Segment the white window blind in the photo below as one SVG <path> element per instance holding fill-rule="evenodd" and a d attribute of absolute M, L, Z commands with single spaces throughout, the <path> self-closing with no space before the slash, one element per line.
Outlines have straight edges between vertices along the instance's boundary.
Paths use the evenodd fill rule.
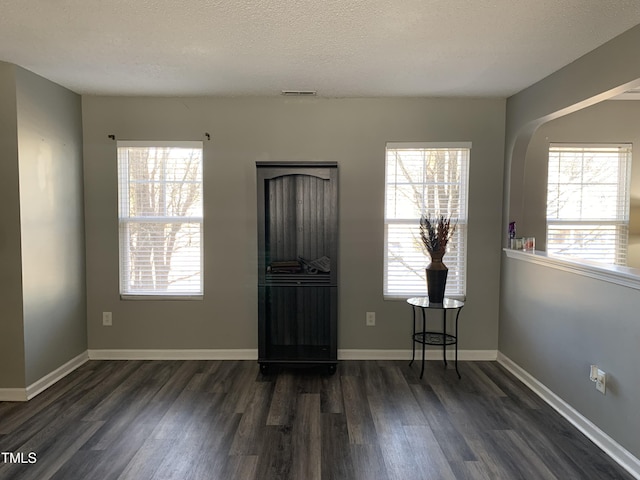
<path fill-rule="evenodd" d="M 117 147 L 119 191 L 120 269 L 120 294 L 126 296 L 197 296 L 203 294 L 202 263 L 203 210 L 202 201 L 202 142 L 132 142 L 118 141 Z"/>
<path fill-rule="evenodd" d="M 468 173 L 471 143 L 388 143 L 386 150 L 384 294 L 387 298 L 399 298 L 427 295 L 425 269 L 431 259 L 420 241 L 419 220 L 423 213 L 433 216 L 440 214 L 451 218 L 452 224 L 456 225 L 454 235 L 449 243 L 443 260 L 449 269 L 445 296 L 464 298 L 466 291 L 466 252 Z"/>
<path fill-rule="evenodd" d="M 583 259 L 611 264 L 626 265 L 629 219 L 629 190 L 632 144 L 609 145 L 551 144 L 549 150 L 547 205 L 547 253 L 568 255 Z"/>

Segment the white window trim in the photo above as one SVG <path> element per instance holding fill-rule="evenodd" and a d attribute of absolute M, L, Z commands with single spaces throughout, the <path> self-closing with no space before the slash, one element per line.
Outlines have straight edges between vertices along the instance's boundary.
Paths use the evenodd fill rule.
<path fill-rule="evenodd" d="M 632 144 L 628 142 L 626 143 L 584 143 L 562 142 L 550 142 L 548 148 L 548 163 L 552 148 L 580 149 L 599 148 L 624 149 L 628 149 L 629 153 L 629 157 L 625 162 L 624 181 L 626 182 L 622 187 L 623 191 L 626 192 L 627 200 L 625 205 L 618 204 L 618 209 L 616 213 L 626 215 L 626 221 L 618 219 L 573 218 L 558 218 L 548 217 L 548 205 L 546 215 L 545 234 L 547 246 L 547 250 L 549 249 L 550 237 L 550 230 L 555 226 L 559 226 L 572 225 L 576 227 L 592 225 L 611 226 L 616 226 L 618 230 L 624 230 L 624 238 L 621 237 L 620 231 L 616 234 L 617 242 L 615 257 L 620 257 L 626 259 L 628 247 L 626 233 L 629 227 L 629 197 L 631 176 L 632 152 Z M 556 256 L 573 258 L 579 262 L 583 261 L 589 264 L 590 260 L 576 255 L 563 255 L 559 253 L 550 255 Z M 547 179 L 547 188 L 550 182 Z"/>
<path fill-rule="evenodd" d="M 177 294 L 173 293 L 149 294 L 122 293 L 122 280 L 121 273 L 118 274 L 119 280 L 119 295 L 121 300 L 143 300 L 166 301 L 178 300 L 185 301 L 202 300 L 204 297 L 204 222 L 203 216 L 191 216 L 187 217 L 180 217 L 179 223 L 200 223 L 200 263 L 201 267 L 200 278 L 200 292 L 191 294 Z M 191 148 L 200 149 L 204 153 L 204 143 L 201 141 L 148 141 L 118 140 L 117 145 L 117 149 L 121 147 L 125 148 L 130 147 L 160 147 Z M 170 223 L 179 220 L 175 217 L 146 217 L 142 218 L 130 217 L 126 223 L 141 222 L 146 222 L 150 220 L 163 223 Z M 119 237 L 121 234 L 121 224 L 123 220 L 119 213 L 120 209 L 120 195 L 119 190 L 120 178 L 118 177 L 118 224 Z M 119 250 L 118 269 L 122 268 L 120 256 L 122 247 L 121 242 L 119 238 Z M 201 164 L 204 169 L 204 157 Z M 199 183 L 204 183 L 204 179 Z"/>
<path fill-rule="evenodd" d="M 472 142 L 386 142 L 386 149 L 435 149 L 439 148 L 462 149 L 467 149 L 471 150 L 472 146 Z"/>
<path fill-rule="evenodd" d="M 457 149 L 472 149 L 472 142 L 387 142 L 385 148 L 385 165 L 386 161 L 387 150 L 400 149 L 436 149 L 440 148 Z M 414 294 L 387 294 L 385 284 L 387 276 L 387 230 L 386 226 L 392 224 L 403 224 L 414 219 L 386 219 L 386 210 L 383 214 L 384 231 L 383 270 L 383 300 L 407 301 L 406 299 L 417 296 Z M 462 280 L 465 292 L 464 294 L 447 294 L 447 298 L 451 298 L 464 301 L 466 298 L 468 253 L 467 245 L 468 227 L 468 215 L 469 185 L 470 181 L 469 176 L 470 158 L 466 166 L 467 167 L 466 176 L 467 179 L 465 197 L 465 207 L 466 217 L 465 222 L 464 237 L 461 242 L 464 246 L 463 269 L 463 278 Z M 386 203 L 386 166 L 385 168 L 385 205 Z M 419 225 L 419 218 L 416 221 L 416 229 Z M 425 268 L 428 262 L 427 258 L 425 262 Z M 426 284 L 425 286 L 425 296 L 426 294 Z"/>

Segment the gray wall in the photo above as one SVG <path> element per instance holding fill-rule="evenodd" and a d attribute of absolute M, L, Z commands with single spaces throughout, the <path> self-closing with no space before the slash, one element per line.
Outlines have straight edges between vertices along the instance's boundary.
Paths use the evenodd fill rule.
<path fill-rule="evenodd" d="M 0 291 L 2 307 L 0 346 L 0 388 L 25 388 L 87 350 L 85 268 L 82 158 L 81 102 L 79 96 L 21 68 L 0 62 L 0 197 L 3 207 L 3 220 L 0 226 Z"/>
<path fill-rule="evenodd" d="M 17 68 L 17 104 L 22 252 L 22 276 L 26 371 L 26 381 L 28 386 L 87 349 L 86 318 L 84 231 L 82 156 L 81 102 L 78 95 L 28 71 Z"/>
<path fill-rule="evenodd" d="M 25 380 L 22 299 L 21 264 L 20 259 L 20 222 L 18 176 L 18 152 L 16 114 L 16 95 L 15 66 L 0 61 L 0 204 L 3 208 L 2 221 L 0 225 L 0 318 L 0 388 L 25 388 Z"/>
<path fill-rule="evenodd" d="M 468 283 L 468 305 L 462 315 L 463 331 L 460 348 L 476 350 L 497 349 L 499 270 L 502 219 L 500 213 L 503 173 L 505 101 L 496 99 L 333 99 L 241 98 L 132 98 L 83 96 L 89 348 L 94 349 L 240 349 L 257 347 L 257 269 L 255 161 L 293 161 L 327 160 L 339 162 L 340 237 L 339 264 L 339 349 L 410 349 L 410 310 L 404 301 L 382 300 L 384 163 L 385 141 L 469 141 L 473 142 L 470 172 Z M 204 266 L 205 297 L 203 301 L 120 301 L 118 291 L 118 237 L 116 163 L 116 143 L 107 137 L 111 134 L 122 140 L 202 140 L 206 131 L 213 137 L 204 143 L 204 193 L 205 227 Z M 113 311 L 113 327 L 101 327 L 102 311 Z M 377 327 L 365 327 L 365 311 L 376 311 Z"/>
<path fill-rule="evenodd" d="M 500 323 L 500 351 L 523 368 L 566 402 L 637 457 L 640 457 L 640 417 L 637 412 L 640 395 L 640 372 L 637 365 L 640 360 L 640 326 L 637 321 L 640 308 L 640 291 L 542 266 L 507 258 L 504 270 L 503 305 Z M 607 373 L 607 391 L 605 396 L 598 392 L 589 378 L 590 364 L 596 364 Z"/>
<path fill-rule="evenodd" d="M 637 400 L 640 396 L 640 371 L 636 368 L 640 360 L 640 325 L 637 320 L 640 309 L 640 291 L 525 262 L 503 256 L 502 265 L 499 350 L 519 365 L 633 454 L 640 458 L 640 420 L 637 414 Z M 526 90 L 507 100 L 506 177 L 504 206 L 505 218 L 504 236 L 506 244 L 506 221 L 515 219 L 525 231 L 529 228 L 523 213 L 525 202 L 525 153 L 532 135 L 539 126 L 545 122 L 599 102 L 640 83 L 640 63 L 628 61 L 634 57 L 640 40 L 640 26 L 637 26 Z M 609 374 L 609 389 L 605 397 L 596 391 L 588 376 L 589 364 L 597 364 Z"/>

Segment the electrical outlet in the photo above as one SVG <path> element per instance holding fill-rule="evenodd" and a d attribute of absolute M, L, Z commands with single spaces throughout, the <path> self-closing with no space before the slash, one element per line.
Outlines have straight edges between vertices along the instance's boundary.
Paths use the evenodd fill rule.
<path fill-rule="evenodd" d="M 599 369 L 597 365 L 590 365 L 590 380 L 596 384 L 596 389 L 603 394 L 606 394 L 606 374 L 603 370 Z"/>
<path fill-rule="evenodd" d="M 112 312 L 103 312 L 102 315 L 102 322 L 103 326 L 112 326 Z"/>
<path fill-rule="evenodd" d="M 606 394 L 606 373 L 598 368 L 597 372 L 596 383 L 596 389 L 603 394 Z"/>
<path fill-rule="evenodd" d="M 376 322 L 375 316 L 375 312 L 366 312 L 366 326 L 375 326 Z"/>

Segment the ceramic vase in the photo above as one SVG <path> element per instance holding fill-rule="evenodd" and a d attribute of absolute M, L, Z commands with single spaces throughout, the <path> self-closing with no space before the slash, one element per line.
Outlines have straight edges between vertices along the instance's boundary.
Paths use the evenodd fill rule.
<path fill-rule="evenodd" d="M 442 303 L 444 298 L 448 270 L 447 266 L 443 263 L 442 259 L 444 255 L 444 251 L 440 252 L 429 252 L 431 257 L 431 261 L 426 268 L 426 278 L 428 295 L 430 303 Z"/>

